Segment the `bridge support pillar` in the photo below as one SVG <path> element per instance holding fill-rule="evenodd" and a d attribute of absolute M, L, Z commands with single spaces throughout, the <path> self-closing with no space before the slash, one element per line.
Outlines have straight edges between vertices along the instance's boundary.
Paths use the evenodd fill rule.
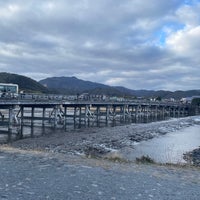
<path fill-rule="evenodd" d="M 34 133 L 34 120 L 35 108 L 33 107 L 31 107 L 31 137 L 33 137 Z"/>
<path fill-rule="evenodd" d="M 46 108 L 43 108 L 42 111 L 42 126 L 46 125 L 45 124 L 45 116 Z"/>
<path fill-rule="evenodd" d="M 65 131 L 67 126 L 66 127 L 67 123 L 67 120 L 66 122 L 67 118 L 66 115 L 67 117 L 67 107 L 64 107 L 64 114 L 63 119 L 64 117 L 63 121 L 64 119 L 63 124 Z"/>
<path fill-rule="evenodd" d="M 12 134 L 12 128 L 13 124 L 14 112 L 13 107 L 9 107 L 9 115 L 8 128 L 8 133 L 11 134 Z"/>
<path fill-rule="evenodd" d="M 79 110 L 79 126 L 81 126 L 82 116 L 82 107 L 80 105 Z"/>

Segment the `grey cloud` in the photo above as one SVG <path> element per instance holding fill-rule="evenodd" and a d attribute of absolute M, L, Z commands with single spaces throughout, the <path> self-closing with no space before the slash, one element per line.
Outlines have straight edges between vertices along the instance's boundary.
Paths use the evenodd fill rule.
<path fill-rule="evenodd" d="M 194 62 L 193 56 L 180 55 L 173 51 L 167 46 L 159 47 L 156 43 L 155 33 L 161 30 L 168 23 L 179 23 L 181 10 L 183 1 L 179 0 L 168 1 L 162 0 L 152 0 L 148 1 L 134 0 L 80 0 L 82 1 L 66 0 L 53 1 L 47 0 L 41 1 L 10 0 L 8 1 L 0 1 L 0 7 L 5 11 L 10 9 L 9 15 L 0 12 L 0 70 L 23 74 L 27 75 L 38 80 L 50 76 L 75 75 L 95 81 L 114 84 L 120 83 L 125 86 L 135 89 L 145 88 L 148 89 L 160 89 L 180 85 L 184 89 L 192 87 L 197 87 L 195 77 L 200 75 L 197 69 L 197 62 Z M 187 85 L 181 78 L 186 76 L 186 71 L 179 72 L 177 66 L 181 65 L 189 69 L 194 68 L 190 72 L 189 76 L 194 76 L 194 81 L 190 79 L 190 85 Z M 124 72 L 131 71 L 136 71 L 138 75 L 128 76 Z M 170 71 L 161 70 L 170 67 Z M 194 70 L 197 74 L 192 74 Z M 96 78 L 93 74 L 97 74 Z M 179 84 L 176 80 L 180 80 Z M 177 13 L 179 9 L 179 16 Z M 199 44 L 196 43 L 191 46 Z"/>

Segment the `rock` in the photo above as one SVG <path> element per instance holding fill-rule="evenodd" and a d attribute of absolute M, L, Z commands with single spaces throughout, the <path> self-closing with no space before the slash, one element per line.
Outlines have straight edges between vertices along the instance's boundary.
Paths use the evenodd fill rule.
<path fill-rule="evenodd" d="M 98 145 L 99 146 L 95 145 L 97 146 L 86 146 L 84 150 L 85 155 L 88 157 L 96 157 L 94 158 L 99 157 L 99 158 L 101 157 L 111 151 L 109 150 L 108 150 Z"/>
<path fill-rule="evenodd" d="M 189 163 L 195 166 L 196 166 L 200 167 L 200 148 L 198 148 L 190 152 L 186 152 L 188 153 L 184 154 L 184 158 L 183 156 L 184 160 L 185 160 Z"/>

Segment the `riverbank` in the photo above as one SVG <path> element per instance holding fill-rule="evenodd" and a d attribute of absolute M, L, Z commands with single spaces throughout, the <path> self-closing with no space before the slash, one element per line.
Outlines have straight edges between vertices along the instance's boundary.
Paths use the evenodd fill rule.
<path fill-rule="evenodd" d="M 189 152 L 188 151 L 185 155 L 184 153 L 184 159 L 189 163 L 194 166 L 196 166 L 200 167 L 200 148 L 195 149 L 193 151 Z"/>
<path fill-rule="evenodd" d="M 46 152 L 58 153 L 66 155 L 78 155 L 84 157 L 90 157 L 112 159 L 117 159 L 126 160 L 121 153 L 123 150 L 129 148 L 134 149 L 135 145 L 140 142 L 146 140 L 180 130 L 184 128 L 200 124 L 200 117 L 194 116 L 195 117 L 178 118 L 165 121 L 156 122 L 145 124 L 132 124 L 120 126 L 112 127 L 92 128 L 88 128 L 66 132 L 58 131 L 47 134 L 39 137 L 21 139 L 23 140 L 14 141 L 6 145 L 7 146 L 18 148 L 24 150 L 35 150 L 39 151 Z M 191 154 L 191 156 L 195 156 L 199 155 L 199 151 L 197 154 Z M 189 164 L 193 164 L 191 161 Z"/>
<path fill-rule="evenodd" d="M 77 200 L 75 199 L 84 200 L 86 199 L 91 200 L 148 200 L 158 199 L 163 200 L 171 199 L 182 200 L 195 200 L 199 199 L 200 193 L 200 174 L 198 168 L 186 167 L 181 167 L 154 165 L 112 162 L 107 160 L 97 159 L 89 159 L 74 155 L 67 155 L 59 153 L 48 152 L 44 152 L 33 150 L 22 150 L 12 147 L 1 147 L 0 148 L 0 199 L 5 200 L 23 200 L 27 199 L 32 200 L 42 200 L 46 199 L 51 200 L 58 200 L 62 199 Z"/>
<path fill-rule="evenodd" d="M 200 124 L 199 117 L 189 117 L 187 118 L 175 119 L 147 124 L 135 124 L 116 127 L 95 128 L 78 130 L 67 132 L 52 132 L 42 136 L 33 138 L 27 138 L 6 144 L 0 145 L 0 199 L 5 200 L 23 200 L 27 199 L 32 200 L 42 200 L 46 199 L 51 200 L 56 200 L 65 199 L 74 200 L 78 199 L 83 200 L 87 199 L 90 200 L 127 200 L 131 199 L 136 200 L 151 200 L 156 199 L 165 200 L 169 199 L 184 200 L 195 200 L 199 199 L 200 193 L 200 175 L 198 167 L 174 165 L 162 165 L 154 163 L 149 164 L 148 160 L 140 160 L 139 164 L 126 160 L 120 153 L 123 148 L 133 148 L 139 142 L 157 137 L 189 127 Z"/>

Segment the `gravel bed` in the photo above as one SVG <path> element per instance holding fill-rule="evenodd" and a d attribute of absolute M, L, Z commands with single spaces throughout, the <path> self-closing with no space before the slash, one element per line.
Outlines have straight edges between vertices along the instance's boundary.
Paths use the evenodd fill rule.
<path fill-rule="evenodd" d="M 45 135 L 39 137 L 22 139 L 8 144 L 10 146 L 26 150 L 39 150 L 41 151 L 58 153 L 74 155 L 82 155 L 96 157 L 102 157 L 106 155 L 111 152 L 114 152 L 123 148 L 134 148 L 135 144 L 143 140 L 148 140 L 158 136 L 166 134 L 170 132 L 176 131 L 186 127 L 192 126 L 196 124 L 200 124 L 199 118 L 195 117 L 185 117 L 187 118 L 172 119 L 165 121 L 156 122 L 144 124 L 132 124 L 120 126 L 112 127 L 90 128 L 86 128 L 78 130 L 70 131 L 71 132 L 58 131 Z"/>

